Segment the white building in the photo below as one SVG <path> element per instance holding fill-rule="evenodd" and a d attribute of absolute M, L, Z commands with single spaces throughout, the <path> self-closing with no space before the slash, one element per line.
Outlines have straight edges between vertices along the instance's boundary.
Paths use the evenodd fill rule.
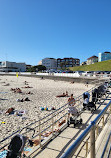
<path fill-rule="evenodd" d="M 97 62 L 98 62 L 98 57 L 94 55 L 95 56 L 91 56 L 91 57 L 87 59 L 87 65 L 93 64 Z"/>
<path fill-rule="evenodd" d="M 38 62 L 38 65 L 42 65 L 42 60 Z"/>
<path fill-rule="evenodd" d="M 24 63 L 20 63 L 5 61 L 1 61 L 0 64 L 0 72 L 25 72 L 26 70 L 26 64 Z"/>
<path fill-rule="evenodd" d="M 45 66 L 47 70 L 54 69 L 58 68 L 57 67 L 57 60 L 53 58 L 45 58 L 43 59 L 42 60 L 42 65 L 44 65 Z"/>
<path fill-rule="evenodd" d="M 102 52 L 104 53 L 99 53 L 99 57 L 98 60 L 99 62 L 107 60 L 111 60 L 111 52 Z"/>

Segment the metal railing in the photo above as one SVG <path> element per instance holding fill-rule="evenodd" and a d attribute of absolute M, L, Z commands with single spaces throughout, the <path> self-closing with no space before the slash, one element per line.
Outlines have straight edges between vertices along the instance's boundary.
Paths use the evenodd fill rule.
<path fill-rule="evenodd" d="M 111 131 L 106 142 L 104 149 L 102 153 L 101 158 L 104 158 L 105 153 L 108 146 L 108 144 L 110 140 L 111 136 Z M 110 142 L 110 147 L 107 153 L 107 158 L 109 157 L 111 150 L 111 144 Z"/>
<path fill-rule="evenodd" d="M 90 138 L 89 136 L 90 140 L 90 158 L 95 158 L 95 140 L 96 140 L 95 136 L 95 132 L 97 128 L 96 127 L 97 123 L 101 120 L 102 117 L 103 119 L 104 120 L 104 115 L 108 108 L 110 107 L 110 112 L 111 110 L 111 100 L 106 106 L 99 114 L 84 131 L 77 139 L 69 148 L 61 157 L 62 158 L 71 158 L 73 156 L 77 149 L 86 137 L 90 134 Z M 104 121 L 103 122 L 103 127 L 104 125 Z M 87 148 L 87 153 L 88 151 L 88 147 Z M 86 144 L 88 145 L 88 143 Z"/>
<path fill-rule="evenodd" d="M 40 147 L 41 145 L 41 139 L 42 141 L 44 134 L 45 136 L 45 132 L 47 132 L 47 130 L 51 133 L 53 134 L 57 129 L 57 127 L 59 132 L 58 124 L 62 122 L 63 120 L 64 124 L 67 120 L 68 116 L 68 108 L 69 104 L 68 103 L 64 105 L 50 113 L 43 118 L 41 118 L 38 120 L 16 131 L 7 137 L 0 141 L 0 150 L 4 148 L 9 142 L 9 141 L 15 134 L 20 133 L 24 135 L 27 135 L 29 138 L 31 134 L 32 136 L 32 138 L 38 137 L 38 138 L 40 142 Z M 83 95 L 81 95 L 74 99 L 78 101 L 76 101 L 76 105 L 75 105 L 79 110 L 82 109 L 83 103 Z M 92 88 L 88 91 L 90 94 L 90 99 L 92 95 L 92 92 L 98 85 L 97 86 Z"/>
<path fill-rule="evenodd" d="M 27 76 L 31 75 L 46 76 L 55 76 L 70 77 L 82 77 L 89 78 L 87 77 L 99 78 L 110 77 L 111 75 L 111 74 L 88 74 L 86 73 L 87 74 L 82 73 L 84 74 L 80 73 L 57 73 L 51 72 L 53 73 L 49 72 L 51 73 L 41 73 L 37 72 L 39 73 L 35 72 L 19 72 L 20 75 L 27 75 Z M 0 72 L 0 74 L 7 75 L 7 74 L 10 75 L 8 74 L 15 75 L 16 75 L 16 72 Z"/>

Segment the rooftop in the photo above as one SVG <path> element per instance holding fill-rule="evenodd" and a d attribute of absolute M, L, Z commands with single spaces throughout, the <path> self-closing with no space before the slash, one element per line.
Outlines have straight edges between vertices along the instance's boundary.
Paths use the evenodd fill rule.
<path fill-rule="evenodd" d="M 98 58 L 98 57 L 94 55 L 94 56 L 91 57 L 86 60 L 88 60 L 94 58 Z"/>

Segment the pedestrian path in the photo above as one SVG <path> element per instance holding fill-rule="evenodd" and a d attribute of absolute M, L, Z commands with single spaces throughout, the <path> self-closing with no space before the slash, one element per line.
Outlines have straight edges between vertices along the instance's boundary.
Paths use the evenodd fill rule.
<path fill-rule="evenodd" d="M 74 126 L 71 124 L 68 128 L 67 125 L 63 127 L 65 128 L 56 138 L 52 139 L 51 140 L 44 148 L 36 150 L 37 148 L 38 147 L 34 147 L 32 151 L 28 154 L 29 157 L 34 158 L 57 158 L 61 157 L 61 156 L 71 145 L 81 134 L 88 126 L 90 123 L 90 122 L 94 120 L 97 116 L 104 108 L 109 102 L 111 99 L 111 93 L 108 93 L 107 95 L 100 99 L 102 100 L 95 105 L 97 106 L 97 110 L 92 113 L 90 112 L 92 111 L 85 110 L 82 114 L 81 116 L 83 120 L 83 123 L 81 124 L 76 125 L 75 129 Z M 86 153 L 85 146 L 81 152 L 80 151 L 79 157 L 82 158 L 86 157 Z M 104 122 L 106 123 L 108 119 L 109 115 L 109 109 L 104 116 Z M 76 151 L 74 157 L 78 157 L 77 154 L 81 147 Z M 103 127 L 102 128 L 102 123 L 100 123 L 99 130 L 101 131 Z M 80 145 L 82 146 L 84 143 L 84 142 Z"/>

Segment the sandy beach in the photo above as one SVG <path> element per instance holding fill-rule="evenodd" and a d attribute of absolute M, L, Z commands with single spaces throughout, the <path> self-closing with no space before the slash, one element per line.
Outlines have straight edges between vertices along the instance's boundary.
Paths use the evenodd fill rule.
<path fill-rule="evenodd" d="M 12 76 L 0 76 L 0 140 L 1 140 L 9 135 L 13 132 L 20 128 L 25 126 L 36 120 L 38 120 L 38 117 L 43 117 L 49 113 L 49 111 L 41 111 L 41 107 L 46 107 L 46 106 L 50 109 L 51 107 L 55 107 L 56 109 L 67 103 L 68 97 L 64 97 L 58 98 L 55 96 L 65 93 L 67 90 L 69 95 L 73 93 L 74 97 L 81 95 L 81 94 L 89 89 L 95 85 L 90 85 L 86 86 L 82 83 L 75 83 L 73 84 L 69 82 L 61 81 L 56 81 L 52 80 L 44 79 L 29 77 L 24 77 L 18 76 L 20 77 Z M 15 108 L 15 113 L 10 115 L 5 113 L 11 107 Z M 22 93 L 15 93 L 10 89 L 12 88 L 20 88 L 22 91 Z M 17 99 L 24 99 L 27 97 L 31 100 L 29 101 L 18 102 Z M 22 110 L 24 113 L 21 118 L 21 116 L 16 115 L 17 112 Z M 23 87 L 28 87 L 28 86 L 32 88 L 25 88 Z M 30 92 L 33 94 L 28 94 L 26 93 Z M 26 83 L 25 81 L 27 81 L 27 85 Z"/>

